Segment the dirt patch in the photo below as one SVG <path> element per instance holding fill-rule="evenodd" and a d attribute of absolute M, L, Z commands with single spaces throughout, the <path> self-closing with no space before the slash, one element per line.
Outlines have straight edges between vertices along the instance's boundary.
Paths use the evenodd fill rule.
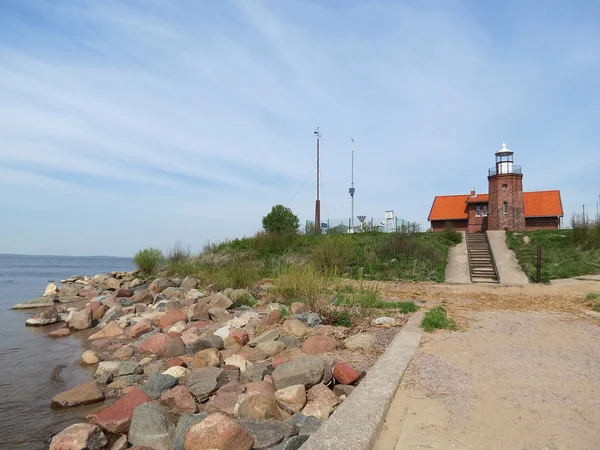
<path fill-rule="evenodd" d="M 376 450 L 453 449 L 600 449 L 600 330 L 599 325 L 571 313 L 544 311 L 491 311 L 464 311 L 463 316 L 467 326 L 457 333 L 444 331 L 425 336 L 412 361 L 388 413 Z"/>

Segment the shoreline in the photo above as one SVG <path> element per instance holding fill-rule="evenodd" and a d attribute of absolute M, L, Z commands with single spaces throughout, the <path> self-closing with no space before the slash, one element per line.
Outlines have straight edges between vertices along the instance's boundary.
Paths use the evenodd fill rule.
<path fill-rule="evenodd" d="M 171 445 L 184 439 L 188 432 L 209 417 L 225 427 L 234 427 L 247 441 L 265 438 L 276 431 L 278 436 L 283 432 L 282 424 L 287 424 L 294 433 L 282 434 L 278 443 L 264 448 L 281 448 L 280 443 L 305 441 L 352 391 L 406 321 L 405 317 L 390 318 L 384 327 L 374 326 L 371 334 L 363 332 L 352 337 L 352 329 L 327 325 L 303 303 L 297 302 L 289 306 L 271 302 L 268 293 L 259 286 L 249 290 L 227 289 L 221 292 L 205 292 L 198 289 L 199 280 L 193 278 L 177 279 L 158 278 L 149 283 L 135 277 L 135 272 L 115 272 L 91 277 L 72 277 L 59 287 L 52 283 L 46 289 L 45 296 L 15 305 L 20 310 L 52 304 L 28 319 L 28 325 L 61 331 L 60 336 L 75 334 L 88 337 L 81 343 L 82 362 L 95 369 L 94 381 L 68 390 L 53 398 L 54 407 L 73 407 L 86 404 L 85 408 L 99 413 L 86 416 L 86 421 L 78 425 L 89 439 L 110 443 L 121 441 L 139 445 L 145 438 L 136 437 L 138 428 L 145 428 L 146 419 L 135 420 L 134 411 L 152 410 L 154 414 L 169 416 L 170 425 L 164 437 Z M 296 389 L 297 405 L 293 408 L 280 398 L 288 387 L 301 386 Z M 124 402 L 136 404 L 118 425 L 113 424 Z M 52 445 L 56 445 L 72 431 L 75 424 L 54 436 Z M 285 371 L 292 371 L 293 385 L 286 381 Z M 248 421 L 259 421 L 261 429 L 255 429 Z M 200 437 L 205 440 L 215 437 L 210 433 Z M 206 383 L 214 386 L 206 391 Z"/>

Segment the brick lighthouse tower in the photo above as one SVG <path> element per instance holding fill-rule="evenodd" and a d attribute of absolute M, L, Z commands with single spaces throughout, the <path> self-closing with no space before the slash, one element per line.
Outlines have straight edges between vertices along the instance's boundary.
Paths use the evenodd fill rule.
<path fill-rule="evenodd" d="M 489 189 L 488 218 L 488 230 L 512 230 L 516 231 L 525 230 L 524 204 L 521 167 L 513 164 L 513 152 L 507 148 L 504 142 L 501 149 L 495 153 L 496 159 L 495 167 L 489 169 L 488 174 Z"/>

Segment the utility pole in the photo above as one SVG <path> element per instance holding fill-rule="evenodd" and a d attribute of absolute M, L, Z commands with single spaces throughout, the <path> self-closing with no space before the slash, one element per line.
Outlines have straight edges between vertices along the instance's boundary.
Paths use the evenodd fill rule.
<path fill-rule="evenodd" d="M 354 139 L 355 138 L 351 137 L 352 147 L 352 158 L 351 181 L 351 186 L 349 190 L 349 193 L 351 197 L 351 228 L 350 233 L 354 233 L 354 196 L 355 192 L 354 183 Z"/>
<path fill-rule="evenodd" d="M 316 139 L 317 164 L 316 167 L 316 192 L 315 215 L 315 234 L 321 234 L 320 209 L 320 147 L 320 140 L 321 134 L 318 126 L 314 132 Z"/>

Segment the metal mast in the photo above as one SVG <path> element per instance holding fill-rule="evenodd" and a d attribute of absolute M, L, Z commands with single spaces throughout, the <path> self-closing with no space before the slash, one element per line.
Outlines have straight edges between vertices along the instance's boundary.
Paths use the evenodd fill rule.
<path fill-rule="evenodd" d="M 321 134 L 318 126 L 314 132 L 316 139 L 317 164 L 316 169 L 316 192 L 315 215 L 315 234 L 321 234 L 320 203 L 320 198 L 319 194 L 320 190 L 320 140 Z"/>
<path fill-rule="evenodd" d="M 354 183 L 354 139 L 355 138 L 351 137 L 352 147 L 352 155 L 351 182 L 351 186 L 349 190 L 349 193 L 351 197 L 351 226 L 350 233 L 354 233 L 354 196 L 355 192 Z"/>

